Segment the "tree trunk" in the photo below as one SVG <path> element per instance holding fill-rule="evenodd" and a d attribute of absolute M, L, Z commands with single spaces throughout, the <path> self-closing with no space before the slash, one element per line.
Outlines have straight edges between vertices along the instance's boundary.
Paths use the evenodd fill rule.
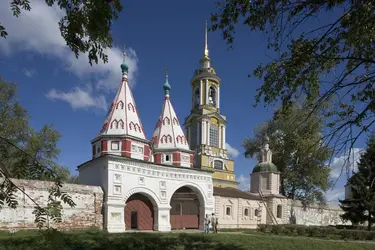
<path fill-rule="evenodd" d="M 371 214 L 369 211 L 368 220 L 368 231 L 371 231 L 372 225 L 372 219 Z"/>

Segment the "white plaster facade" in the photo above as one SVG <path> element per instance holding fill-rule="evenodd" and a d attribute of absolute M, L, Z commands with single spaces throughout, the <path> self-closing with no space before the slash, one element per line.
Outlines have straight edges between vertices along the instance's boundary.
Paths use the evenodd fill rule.
<path fill-rule="evenodd" d="M 104 211 L 104 227 L 110 232 L 124 232 L 126 229 L 124 212 L 127 200 L 132 194 L 139 193 L 145 195 L 151 200 L 154 210 L 154 230 L 161 231 L 171 231 L 170 218 L 170 206 L 171 198 L 175 191 L 181 187 L 189 187 L 197 194 L 199 201 L 199 227 L 203 230 L 203 222 L 205 214 L 211 214 L 214 210 L 214 204 L 212 180 L 212 172 L 184 168 L 180 168 L 133 160 L 111 155 L 106 155 L 83 164 L 79 168 L 79 180 L 81 184 L 97 185 L 101 186 L 105 192 Z"/>

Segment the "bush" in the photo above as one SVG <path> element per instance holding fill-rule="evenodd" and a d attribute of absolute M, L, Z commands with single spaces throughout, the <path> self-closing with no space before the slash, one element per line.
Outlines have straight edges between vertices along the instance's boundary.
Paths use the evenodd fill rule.
<path fill-rule="evenodd" d="M 258 231 L 264 233 L 269 233 L 277 235 L 286 235 L 291 236 L 295 235 L 308 237 L 331 238 L 353 240 L 375 240 L 375 231 L 366 231 L 362 228 L 357 230 L 351 229 L 345 229 L 345 227 L 331 226 L 324 227 L 322 226 L 315 226 L 293 225 L 269 225 L 259 224 L 258 227 Z"/>

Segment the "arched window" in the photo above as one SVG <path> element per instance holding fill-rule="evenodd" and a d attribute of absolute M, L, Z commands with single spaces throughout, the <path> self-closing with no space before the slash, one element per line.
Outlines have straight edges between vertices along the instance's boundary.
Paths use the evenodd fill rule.
<path fill-rule="evenodd" d="M 245 208 L 244 212 L 244 216 L 248 216 L 249 215 L 249 211 L 248 208 Z"/>
<path fill-rule="evenodd" d="M 200 105 L 200 89 L 198 88 L 197 87 L 194 91 L 194 107 L 196 107 Z"/>
<path fill-rule="evenodd" d="M 118 123 L 123 130 L 124 128 L 124 123 L 122 119 L 120 119 Z"/>
<path fill-rule="evenodd" d="M 229 216 L 231 215 L 231 208 L 230 207 L 226 207 L 226 215 Z"/>
<path fill-rule="evenodd" d="M 170 119 L 167 117 L 165 117 L 163 121 L 163 125 L 167 124 L 170 125 Z"/>
<path fill-rule="evenodd" d="M 131 130 L 135 129 L 135 124 L 132 122 L 130 122 L 129 125 L 129 129 Z"/>
<path fill-rule="evenodd" d="M 282 207 L 283 206 L 279 205 L 277 207 L 277 218 L 282 218 Z"/>
<path fill-rule="evenodd" d="M 209 137 L 210 141 L 210 145 L 214 147 L 219 147 L 219 130 L 217 126 L 213 124 L 210 124 L 210 135 L 209 133 L 210 139 Z"/>
<path fill-rule="evenodd" d="M 120 108 L 121 109 L 125 108 L 124 107 L 124 103 L 121 101 L 119 101 L 116 106 L 116 109 Z"/>
<path fill-rule="evenodd" d="M 132 103 L 128 103 L 128 108 L 129 112 L 131 109 L 134 113 L 135 111 L 135 109 Z"/>
<path fill-rule="evenodd" d="M 214 163 L 214 168 L 219 170 L 223 170 L 223 162 L 219 160 L 215 160 Z"/>
<path fill-rule="evenodd" d="M 259 210 L 257 209 L 255 209 L 254 213 L 256 217 L 260 216 Z"/>
<path fill-rule="evenodd" d="M 216 88 L 214 86 L 210 86 L 209 91 L 209 99 L 208 101 L 209 105 L 215 106 L 216 104 Z"/>
<path fill-rule="evenodd" d="M 112 128 L 116 128 L 117 130 L 118 126 L 118 123 L 116 119 L 112 121 L 110 126 L 111 130 Z"/>

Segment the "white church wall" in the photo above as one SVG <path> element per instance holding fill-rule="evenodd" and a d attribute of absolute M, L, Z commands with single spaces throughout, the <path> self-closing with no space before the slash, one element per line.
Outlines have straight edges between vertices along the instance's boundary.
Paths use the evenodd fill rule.
<path fill-rule="evenodd" d="M 124 212 L 127 200 L 132 194 L 139 193 L 148 197 L 154 206 L 155 219 L 154 220 L 154 229 L 160 231 L 169 231 L 171 227 L 170 224 L 170 205 L 171 197 L 178 188 L 185 186 L 189 187 L 195 191 L 200 199 L 200 225 L 203 230 L 203 218 L 205 213 L 211 214 L 214 206 L 213 202 L 212 177 L 211 172 L 193 170 L 188 168 L 180 167 L 182 168 L 163 166 L 145 162 L 140 162 L 113 156 L 106 156 L 101 159 L 107 160 L 99 164 L 95 161 L 89 162 L 84 166 L 80 167 L 80 171 L 86 169 L 91 169 L 92 164 L 96 169 L 96 165 L 104 166 L 102 171 L 108 173 L 107 178 L 102 172 L 101 177 L 107 180 L 107 183 L 102 182 L 104 191 L 107 196 L 104 204 L 105 214 L 105 227 L 110 232 L 121 232 L 125 231 L 125 227 Z"/>
<path fill-rule="evenodd" d="M 102 228 L 103 224 L 102 208 L 103 200 L 103 192 L 101 188 L 97 186 L 93 186 L 70 184 L 64 184 L 61 190 L 68 193 L 72 198 L 76 205 L 74 208 L 62 203 L 63 207 L 63 211 L 62 222 L 57 224 L 49 224 L 53 227 L 67 229 L 83 229 L 93 227 Z M 6 205 L 0 208 L 0 230 L 36 229 L 35 216 L 33 213 L 35 205 L 26 195 L 19 191 L 17 191 L 16 196 L 18 203 L 17 209 L 13 209 L 7 206 Z M 41 207 L 46 206 L 47 202 L 48 202 L 49 190 L 53 184 L 52 182 L 29 180 L 25 180 L 13 179 L 12 181 L 19 187 L 24 189 L 24 191 L 36 201 Z"/>
<path fill-rule="evenodd" d="M 255 210 L 263 210 L 264 212 L 263 204 L 261 204 L 256 200 L 251 200 L 239 198 L 225 197 L 219 196 L 215 196 L 215 214 L 219 220 L 218 228 L 256 228 L 258 223 L 258 218 Z M 261 217 L 262 224 L 266 222 L 266 214 L 262 212 Z M 248 209 L 246 216 L 245 209 Z"/>

